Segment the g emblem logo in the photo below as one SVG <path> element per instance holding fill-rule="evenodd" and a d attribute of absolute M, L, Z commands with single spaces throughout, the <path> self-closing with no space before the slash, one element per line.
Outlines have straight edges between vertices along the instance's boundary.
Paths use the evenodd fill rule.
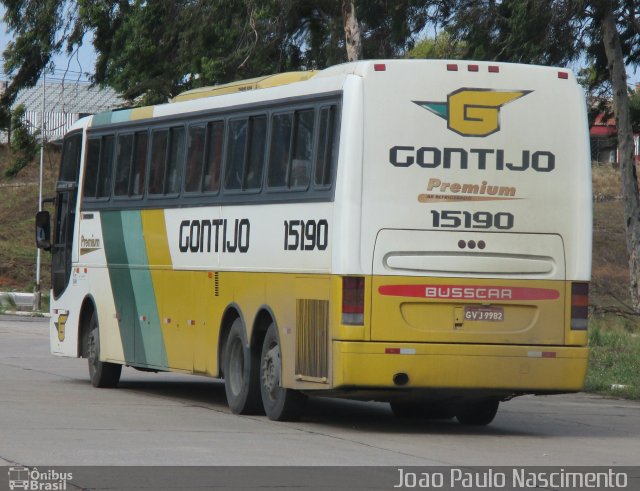
<path fill-rule="evenodd" d="M 58 334 L 58 338 L 60 342 L 64 341 L 65 337 L 65 329 L 66 323 L 68 319 L 68 314 L 60 314 L 58 318 L 58 320 L 55 324 Z"/>
<path fill-rule="evenodd" d="M 463 136 L 484 137 L 500 131 L 500 122 L 499 118 L 500 108 L 506 104 L 526 95 L 532 91 L 502 91 L 498 90 L 462 88 L 450 93 L 447 97 L 447 102 L 433 102 L 413 101 L 414 103 L 447 120 L 447 128 Z"/>

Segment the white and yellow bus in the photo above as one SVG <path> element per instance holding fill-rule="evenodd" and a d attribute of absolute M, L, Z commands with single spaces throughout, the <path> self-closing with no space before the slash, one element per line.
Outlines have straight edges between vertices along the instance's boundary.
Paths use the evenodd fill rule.
<path fill-rule="evenodd" d="M 501 402 L 521 394 L 548 394 L 581 390 L 587 366 L 587 303 L 591 253 L 591 182 L 585 99 L 571 72 L 563 69 L 497 63 L 393 60 L 350 63 L 314 73 L 288 74 L 189 92 L 164 105 L 109 112 L 82 119 L 65 137 L 51 233 L 47 211 L 37 215 L 38 246 L 52 249 L 51 351 L 57 355 L 88 358 L 91 383 L 99 388 L 117 386 L 123 365 L 149 371 L 174 371 L 224 378 L 228 403 L 234 414 L 265 412 L 274 421 L 298 417 L 308 396 L 319 395 L 388 401 L 397 416 L 456 417 L 462 424 L 489 424 Z"/>

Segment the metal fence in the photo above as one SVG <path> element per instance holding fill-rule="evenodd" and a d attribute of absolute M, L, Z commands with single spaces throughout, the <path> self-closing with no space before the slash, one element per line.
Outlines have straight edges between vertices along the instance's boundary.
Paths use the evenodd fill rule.
<path fill-rule="evenodd" d="M 77 120 L 84 116 L 121 107 L 124 102 L 113 89 L 94 87 L 85 82 L 66 83 L 60 82 L 48 82 L 43 86 L 41 82 L 35 87 L 21 91 L 13 104 L 14 108 L 20 104 L 25 105 L 25 113 L 22 122 L 32 134 L 41 132 L 43 113 L 44 115 L 44 137 L 46 141 L 52 141 L 60 139 Z M 0 132 L 0 143 L 7 143 L 10 138 L 9 132 Z"/>

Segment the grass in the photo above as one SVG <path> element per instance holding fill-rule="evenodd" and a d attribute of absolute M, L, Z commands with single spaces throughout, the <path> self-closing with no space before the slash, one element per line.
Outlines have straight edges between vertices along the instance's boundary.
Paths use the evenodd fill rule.
<path fill-rule="evenodd" d="M 589 368 L 586 383 L 586 391 L 631 399 L 640 399 L 640 332 L 637 322 L 620 317 L 616 318 L 591 318 L 589 336 L 590 353 Z"/>
<path fill-rule="evenodd" d="M 620 172 L 609 165 L 595 165 L 593 169 L 594 215 L 592 274 L 590 289 L 591 315 L 589 321 L 589 335 L 590 357 L 586 385 L 587 391 L 610 396 L 640 399 L 640 318 L 633 310 L 629 293 L 629 275 L 620 180 Z"/>
<path fill-rule="evenodd" d="M 36 255 L 34 221 L 38 200 L 38 161 L 34 162 L 20 172 L 16 178 L 10 180 L 4 177 L 6 169 L 11 166 L 13 156 L 6 145 L 0 145 L 0 291 L 7 290 L 34 291 L 36 275 Z M 45 152 L 44 164 L 43 197 L 53 196 L 59 158 L 59 152 L 53 147 Z M 41 278 L 41 287 L 44 292 L 49 290 L 50 255 L 46 253 L 42 255 Z"/>

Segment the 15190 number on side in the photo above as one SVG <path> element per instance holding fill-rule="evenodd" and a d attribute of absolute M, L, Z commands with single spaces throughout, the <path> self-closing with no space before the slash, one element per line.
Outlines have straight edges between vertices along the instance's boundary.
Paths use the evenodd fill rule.
<path fill-rule="evenodd" d="M 328 234 L 329 228 L 327 220 L 323 219 L 319 220 L 296 220 L 284 221 L 284 250 L 312 251 L 317 250 L 323 251 L 327 249 L 328 243 Z"/>

